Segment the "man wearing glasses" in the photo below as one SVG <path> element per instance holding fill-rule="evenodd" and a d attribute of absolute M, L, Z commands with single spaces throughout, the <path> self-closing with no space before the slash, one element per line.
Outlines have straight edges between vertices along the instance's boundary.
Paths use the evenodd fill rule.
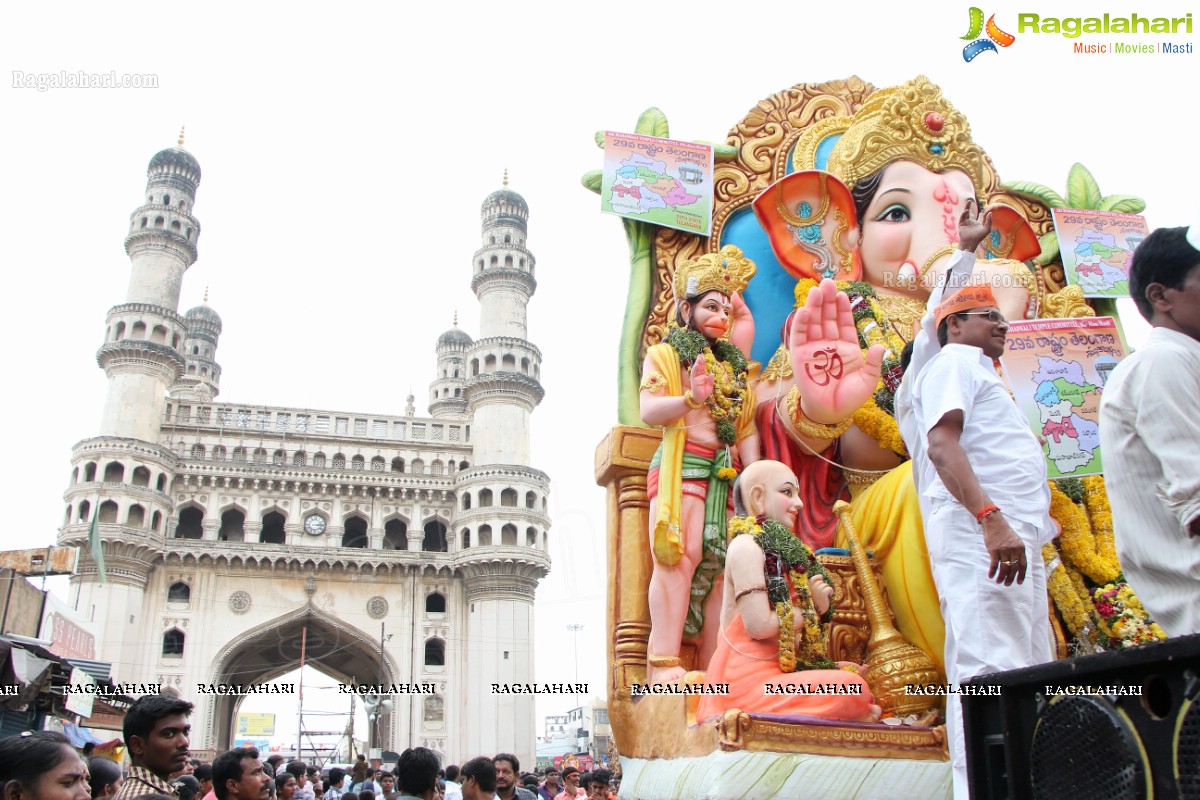
<path fill-rule="evenodd" d="M 956 685 L 978 675 L 1029 666 L 1053 660 L 1041 546 L 1057 535 L 1049 514 L 1050 497 L 1043 449 L 994 366 L 1004 351 L 1008 325 L 989 286 L 967 286 L 950 294 L 937 308 L 934 319 L 941 349 L 919 372 L 912 387 L 912 424 L 904 429 L 924 437 L 925 456 L 932 467 L 923 486 L 924 531 L 945 627 L 945 663 L 948 683 Z M 947 723 L 957 797 L 966 797 L 966 764 L 960 705 L 956 695 L 947 703 Z"/>

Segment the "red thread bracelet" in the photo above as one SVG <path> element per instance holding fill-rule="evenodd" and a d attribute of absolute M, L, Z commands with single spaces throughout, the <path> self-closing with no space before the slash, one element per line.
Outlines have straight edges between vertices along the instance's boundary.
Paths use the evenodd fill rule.
<path fill-rule="evenodd" d="M 993 504 L 994 505 L 988 505 L 981 509 L 975 516 L 978 523 L 983 524 L 984 519 L 985 519 L 992 514 L 1002 511 L 999 507 Z"/>

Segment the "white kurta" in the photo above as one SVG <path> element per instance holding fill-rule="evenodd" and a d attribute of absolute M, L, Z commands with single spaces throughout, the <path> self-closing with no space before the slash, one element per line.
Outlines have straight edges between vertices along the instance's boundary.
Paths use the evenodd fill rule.
<path fill-rule="evenodd" d="M 1030 666 L 1054 660 L 1049 626 L 1045 566 L 1039 549 L 1056 533 L 1049 517 L 1049 493 L 1045 463 L 1039 444 L 990 361 L 980 348 L 950 343 L 932 358 L 916 378 L 911 391 L 912 417 L 927 452 L 928 433 L 949 411 L 962 411 L 964 420 L 960 442 L 981 485 L 1025 545 L 1027 568 L 1025 583 L 1006 586 L 986 577 L 991 562 L 974 509 L 966 509 L 953 497 L 931 463 L 923 494 L 925 536 L 945 627 L 945 662 L 948 683 L 957 684 L 979 675 Z M 966 798 L 966 757 L 960 705 L 956 696 L 947 705 L 947 721 L 956 797 Z"/>
<path fill-rule="evenodd" d="M 940 352 L 941 346 L 937 339 L 935 319 L 936 309 L 941 303 L 947 290 L 953 291 L 965 284 L 977 262 L 975 255 L 958 249 L 950 260 L 950 265 L 934 286 L 927 301 L 926 312 L 920 322 L 920 327 L 913 340 L 912 356 L 895 396 L 895 416 L 900 433 L 913 463 L 913 477 L 923 518 L 927 518 L 930 510 L 924 491 L 936 474 L 926 455 L 925 435 L 913 413 L 912 392 L 917 379 L 926 364 Z"/>
<path fill-rule="evenodd" d="M 1186 334 L 1156 326 L 1144 347 L 1120 362 L 1103 387 L 1100 411 L 1100 435 L 1107 489 L 1112 509 L 1118 554 L 1125 576 L 1155 621 L 1171 636 L 1200 633 L 1200 537 L 1190 537 L 1186 527 L 1200 515 L 1200 343 Z"/>

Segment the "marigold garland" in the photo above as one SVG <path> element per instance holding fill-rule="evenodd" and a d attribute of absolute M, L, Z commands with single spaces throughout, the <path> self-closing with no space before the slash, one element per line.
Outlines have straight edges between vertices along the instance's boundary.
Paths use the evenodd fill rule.
<path fill-rule="evenodd" d="M 1096 551 L 1101 558 L 1119 566 L 1119 562 L 1115 544 L 1112 510 L 1107 497 L 1103 476 L 1091 476 L 1083 479 L 1084 498 L 1089 514 L 1096 543 Z"/>
<path fill-rule="evenodd" d="M 1090 597 L 1077 592 L 1066 567 L 1053 543 L 1048 543 L 1042 546 L 1042 555 L 1047 567 L 1047 588 L 1071 636 L 1094 645 L 1097 627 L 1092 616 Z"/>
<path fill-rule="evenodd" d="M 828 572 L 815 557 L 810 548 L 779 522 L 768 517 L 733 517 L 728 523 L 730 538 L 746 533 L 752 535 L 765 554 L 764 573 L 768 599 L 779 618 L 779 664 L 782 672 L 792 672 L 813 669 L 834 669 L 838 666 L 828 656 L 828 625 L 832 618 L 832 607 L 818 616 L 808 585 L 809 578 L 820 575 L 832 586 L 832 580 Z M 801 623 L 797 632 L 797 616 Z"/>
<path fill-rule="evenodd" d="M 742 412 L 743 402 L 747 393 L 749 364 L 744 354 L 731 342 L 720 340 L 710 343 L 700 332 L 674 327 L 664 341 L 674 348 L 683 367 L 690 368 L 698 358 L 703 358 L 708 372 L 714 379 L 714 389 L 706 401 L 710 416 L 714 419 L 718 440 L 728 446 L 736 443 L 737 428 L 736 423 Z"/>
<path fill-rule="evenodd" d="M 1067 627 L 1078 643 L 1091 649 L 1115 649 L 1129 647 L 1165 638 L 1165 633 L 1151 618 L 1122 575 L 1116 552 L 1111 513 L 1102 476 L 1093 476 L 1061 486 L 1051 481 L 1051 514 L 1063 528 L 1059 543 L 1061 553 L 1050 543 L 1043 548 L 1043 556 L 1049 565 L 1057 555 L 1061 562 L 1046 577 L 1051 596 Z"/>
<path fill-rule="evenodd" d="M 779 620 L 779 665 L 782 672 L 789 673 L 796 671 L 797 664 L 795 650 L 794 610 L 790 603 L 781 601 L 775 604 L 774 608 Z"/>
<path fill-rule="evenodd" d="M 1107 584 L 1116 580 L 1120 574 L 1120 567 L 1116 560 L 1104 558 L 1097 552 L 1096 541 L 1085 513 L 1051 481 L 1051 514 L 1063 528 L 1059 541 L 1063 558 L 1097 584 Z"/>
<path fill-rule="evenodd" d="M 901 457 L 907 458 L 908 454 L 896 421 L 893 416 L 879 407 L 873 396 L 853 414 L 852 418 L 855 425 L 865 433 L 877 441 L 882 448 L 890 449 Z"/>

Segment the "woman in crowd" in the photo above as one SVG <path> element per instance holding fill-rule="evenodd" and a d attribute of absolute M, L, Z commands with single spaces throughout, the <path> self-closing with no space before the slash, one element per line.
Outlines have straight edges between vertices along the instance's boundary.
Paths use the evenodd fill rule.
<path fill-rule="evenodd" d="M 285 772 L 275 778 L 275 783 L 278 800 L 292 800 L 298 787 L 296 779 L 291 773 Z"/>
<path fill-rule="evenodd" d="M 87 768 L 64 735 L 54 732 L 29 732 L 0 740 L 0 796 L 5 800 L 91 800 Z"/>
<path fill-rule="evenodd" d="M 93 756 L 87 763 L 90 780 L 90 790 L 93 800 L 107 800 L 115 795 L 122 782 L 122 773 L 120 765 L 108 758 Z"/>

